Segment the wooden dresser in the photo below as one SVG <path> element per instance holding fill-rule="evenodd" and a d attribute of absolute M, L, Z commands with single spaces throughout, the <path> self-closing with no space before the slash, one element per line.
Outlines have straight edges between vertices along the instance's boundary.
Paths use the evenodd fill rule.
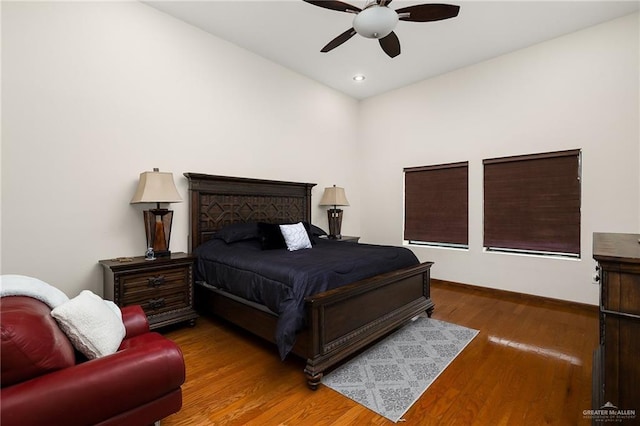
<path fill-rule="evenodd" d="M 598 263 L 600 282 L 600 344 L 594 354 L 593 375 L 593 409 L 599 409 L 609 402 L 621 410 L 636 410 L 639 416 L 623 424 L 638 424 L 640 420 L 640 246 L 638 234 L 593 233 L 593 257 Z"/>
<path fill-rule="evenodd" d="M 141 305 L 147 315 L 151 329 L 181 322 L 187 322 L 191 325 L 195 325 L 195 320 L 198 316 L 193 308 L 193 267 L 195 259 L 191 255 L 183 253 L 173 253 L 167 257 L 159 257 L 152 261 L 146 261 L 144 257 L 139 257 L 104 260 L 99 262 L 104 268 L 104 297 L 113 300 L 118 306 Z"/>

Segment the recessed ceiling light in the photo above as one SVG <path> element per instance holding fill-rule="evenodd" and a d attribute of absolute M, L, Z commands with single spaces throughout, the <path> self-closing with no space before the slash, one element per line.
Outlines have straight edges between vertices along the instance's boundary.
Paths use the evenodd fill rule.
<path fill-rule="evenodd" d="M 356 74 L 358 75 L 353 76 L 353 80 L 357 82 L 359 82 L 364 81 L 366 77 L 365 76 L 361 74 Z"/>

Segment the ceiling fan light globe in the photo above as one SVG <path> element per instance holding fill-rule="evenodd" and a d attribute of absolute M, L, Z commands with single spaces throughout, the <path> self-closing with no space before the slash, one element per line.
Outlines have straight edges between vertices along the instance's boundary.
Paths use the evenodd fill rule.
<path fill-rule="evenodd" d="M 398 20 L 398 15 L 394 10 L 385 6 L 373 5 L 359 12 L 353 20 L 353 27 L 357 33 L 364 37 L 379 39 L 385 37 L 393 31 L 397 24 Z"/>

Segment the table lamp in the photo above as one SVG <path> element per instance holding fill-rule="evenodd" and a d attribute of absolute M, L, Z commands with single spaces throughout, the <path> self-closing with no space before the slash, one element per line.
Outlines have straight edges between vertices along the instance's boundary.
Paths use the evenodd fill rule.
<path fill-rule="evenodd" d="M 153 249 L 155 256 L 170 256 L 169 246 L 173 211 L 160 207 L 160 203 L 170 203 L 182 201 L 174 182 L 172 173 L 168 172 L 159 172 L 159 168 L 154 168 L 152 172 L 145 172 L 141 173 L 139 183 L 136 191 L 130 203 L 132 204 L 143 203 L 156 203 L 156 208 L 143 211 L 147 243 L 147 247 Z"/>
<path fill-rule="evenodd" d="M 325 188 L 320 204 L 322 206 L 333 206 L 333 208 L 328 210 L 329 238 L 334 239 L 341 239 L 341 227 L 343 211 L 341 209 L 337 209 L 337 206 L 349 206 L 345 193 L 344 188 L 334 186 Z"/>

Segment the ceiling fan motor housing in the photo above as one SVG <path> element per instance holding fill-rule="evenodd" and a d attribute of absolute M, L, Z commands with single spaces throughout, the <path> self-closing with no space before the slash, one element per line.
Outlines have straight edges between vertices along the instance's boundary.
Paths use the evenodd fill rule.
<path fill-rule="evenodd" d="M 374 3 L 357 14 L 353 21 L 353 27 L 357 33 L 364 37 L 377 39 L 384 38 L 393 31 L 397 24 L 399 19 L 398 15 L 396 11 L 385 6 L 380 6 Z"/>

